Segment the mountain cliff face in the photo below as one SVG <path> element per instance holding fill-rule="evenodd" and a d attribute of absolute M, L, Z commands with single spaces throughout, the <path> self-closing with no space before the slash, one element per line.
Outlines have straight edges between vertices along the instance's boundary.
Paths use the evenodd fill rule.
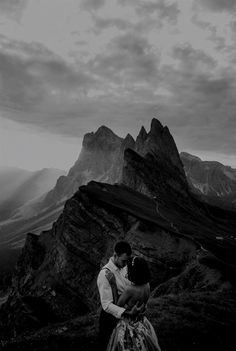
<path fill-rule="evenodd" d="M 173 167 L 177 167 L 184 175 L 183 168 L 175 142 L 172 136 L 169 131 L 168 127 L 163 127 L 161 123 L 157 119 L 153 118 L 151 122 L 151 127 L 149 133 L 142 127 L 138 136 L 136 140 L 135 151 L 142 156 L 149 154 L 153 155 L 157 158 L 163 160 L 161 161 L 167 160 Z"/>
<path fill-rule="evenodd" d="M 63 349 L 73 350 L 79 347 L 82 350 L 93 350 L 97 348 L 98 293 L 96 286 L 96 279 L 100 266 L 104 264 L 112 254 L 113 245 L 117 240 L 124 239 L 130 241 L 135 255 L 140 255 L 148 261 L 151 271 L 152 298 L 147 312 L 157 332 L 161 347 L 167 351 L 178 350 L 185 351 L 209 348 L 220 350 L 234 341 L 234 332 L 236 324 L 235 273 L 236 260 L 235 215 L 228 211 L 222 211 L 201 202 L 188 191 L 188 185 L 175 144 L 167 129 L 154 121 L 149 133 L 142 129 L 136 141 L 128 136 L 126 143 L 131 147 L 125 150 L 121 183 L 115 185 L 92 181 L 80 187 L 71 198 L 66 201 L 63 211 L 50 230 L 42 232 L 39 236 L 29 233 L 16 267 L 12 288 L 7 301 L 2 306 L 0 312 L 0 335 L 3 350 L 36 350 L 39 346 L 42 350 Z M 119 159 L 124 142 L 113 137 L 114 153 L 109 151 L 107 157 Z M 109 167 L 104 160 L 103 167 L 108 173 L 118 174 L 120 170 Z M 89 134 L 85 144 L 87 153 L 94 145 Z M 158 207 L 152 196 L 158 196 Z M 152 144 L 156 138 L 158 146 Z M 165 154 L 165 147 L 161 144 L 168 145 Z M 97 164 L 100 171 L 101 164 Z"/>
<path fill-rule="evenodd" d="M 124 156 L 124 164 L 122 178 L 122 182 L 134 189 L 152 196 L 166 195 L 166 191 L 179 192 L 187 196 L 188 192 L 188 187 L 182 163 L 174 140 L 167 127 L 163 127 L 160 122 L 155 119 L 153 119 L 151 123 L 151 128 L 148 134 L 142 126 L 142 128 L 137 138 L 134 150 L 126 149 Z"/>
<path fill-rule="evenodd" d="M 77 191 L 79 186 L 87 183 L 91 180 L 106 181 L 109 183 L 118 181 L 119 171 L 117 175 L 116 170 L 112 171 L 113 165 L 117 164 L 117 160 L 119 159 L 124 140 L 113 133 L 109 128 L 102 126 L 94 133 L 87 133 L 84 137 L 82 145 L 82 149 L 78 159 L 70 170 L 67 176 L 60 177 L 57 182 L 55 188 L 50 191 L 42 204 L 42 208 L 54 205 L 59 202 L 64 201 L 73 195 L 75 191 Z"/>
<path fill-rule="evenodd" d="M 189 189 L 201 195 L 202 200 L 227 208 L 234 208 L 235 193 L 233 189 L 234 175 L 229 167 L 224 170 L 224 179 L 222 180 L 222 171 L 217 183 L 217 192 L 222 191 L 219 187 L 219 179 L 225 190 L 232 189 L 224 197 L 214 195 L 216 185 L 206 185 L 204 180 L 196 181 L 192 178 L 198 188 L 205 189 L 212 187 L 212 192 L 205 196 L 198 189 L 194 188 L 189 178 L 192 173 L 200 177 L 205 171 L 199 171 L 199 163 L 196 159 L 186 165 L 186 157 L 181 160 L 175 143 L 167 127 L 163 126 L 158 120 L 153 119 L 148 133 L 143 126 L 135 141 L 129 133 L 124 139 L 114 134 L 109 128 L 102 126 L 95 132 L 86 134 L 83 141 L 83 146 L 78 159 L 67 175 L 59 177 L 54 188 L 49 192 L 20 208 L 15 214 L 14 223 L 4 226 L 0 234 L 1 238 L 6 238 L 9 243 L 9 235 L 15 238 L 15 243 L 11 240 L 11 244 L 18 245 L 24 241 L 25 233 L 29 231 L 37 232 L 49 229 L 63 208 L 65 201 L 73 195 L 81 185 L 86 184 L 91 180 L 106 182 L 111 184 L 123 182 L 129 186 L 150 196 L 157 196 L 159 205 L 166 216 L 170 215 L 171 204 L 175 202 L 174 208 L 182 202 L 185 203 L 187 198 L 192 207 L 192 201 L 189 196 Z M 143 182 L 133 164 L 138 156 L 140 161 L 137 167 L 146 169 L 146 178 Z M 211 177 L 207 176 L 213 182 L 217 173 L 212 171 Z M 135 152 L 125 152 L 125 161 L 123 152 L 129 148 Z M 170 198 L 170 203 L 162 200 Z M 184 201 L 180 200 L 182 196 L 186 197 Z M 183 167 L 182 161 L 185 163 L 185 171 Z M 133 162 L 127 162 L 133 158 Z M 126 166 L 123 170 L 124 161 Z M 187 182 L 185 175 L 187 171 Z M 21 221 L 17 220 L 23 218 Z"/>
<path fill-rule="evenodd" d="M 189 184 L 194 192 L 201 195 L 203 199 L 211 203 L 222 207 L 222 206 L 227 208 L 236 209 L 236 170 L 228 166 L 225 166 L 218 162 L 210 161 L 203 161 L 199 158 L 191 155 L 187 153 L 182 153 L 180 154 Z"/>
<path fill-rule="evenodd" d="M 171 164 L 172 168 L 176 168 L 182 175 L 184 180 L 184 171 L 175 142 L 167 127 L 163 127 L 159 120 L 153 119 L 151 123 L 151 127 L 148 134 L 143 126 L 135 142 L 132 136 L 128 134 L 125 139 L 123 139 L 114 134 L 110 129 L 104 126 L 100 127 L 95 133 L 89 133 L 85 135 L 82 146 L 82 149 L 78 159 L 75 164 L 71 169 L 66 177 L 60 177 L 55 187 L 47 196 L 42 206 L 46 207 L 60 201 L 70 197 L 77 190 L 80 185 L 86 184 L 91 180 L 106 182 L 112 184 L 122 181 L 123 161 L 124 151 L 128 148 L 135 150 L 139 155 L 144 156 L 148 154 L 157 157 L 162 163 L 164 168 L 165 160 L 168 160 L 166 164 Z"/>

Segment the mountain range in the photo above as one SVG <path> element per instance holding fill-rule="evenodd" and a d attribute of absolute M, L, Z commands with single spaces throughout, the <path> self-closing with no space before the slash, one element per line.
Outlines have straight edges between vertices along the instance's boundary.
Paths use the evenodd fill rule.
<path fill-rule="evenodd" d="M 69 172 L 70 178 L 62 177 L 45 201 L 49 209 L 53 209 L 53 199 L 57 199 L 56 206 L 63 206 L 61 213 L 50 228 L 42 231 L 39 236 L 29 231 L 15 269 L 11 287 L 0 310 L 0 335 L 3 350 L 64 350 L 93 350 L 97 349 L 97 324 L 99 312 L 99 303 L 96 278 L 100 268 L 112 254 L 114 243 L 122 238 L 129 241 L 135 255 L 140 255 L 146 259 L 150 267 L 152 296 L 147 311 L 157 333 L 162 349 L 167 351 L 178 350 L 184 351 L 204 349 L 223 350 L 233 343 L 236 324 L 236 300 L 235 287 L 236 259 L 235 212 L 219 208 L 202 201 L 190 188 L 180 156 L 170 131 L 154 118 L 148 133 L 143 127 L 135 141 L 129 134 L 125 139 L 118 138 L 107 127 L 102 127 L 95 133 L 90 133 L 85 136 L 81 153 L 78 160 Z M 65 201 L 66 189 L 71 189 L 72 195 Z"/>
<path fill-rule="evenodd" d="M 1 219 L 5 218 L 5 222 L 1 223 L 0 234 L 0 247 L 22 247 L 27 232 L 31 231 L 38 234 L 40 231 L 49 229 L 62 211 L 66 200 L 70 198 L 78 189 L 82 185 L 86 184 L 92 180 L 104 182 L 112 184 L 121 182 L 124 161 L 123 157 L 124 151 L 129 148 L 142 155 L 150 151 L 165 155 L 182 171 L 184 181 L 187 175 L 188 188 L 202 201 L 230 210 L 235 210 L 236 198 L 236 170 L 216 162 L 203 161 L 198 157 L 185 153 L 179 154 L 172 137 L 166 128 L 156 139 L 155 134 L 162 130 L 161 123 L 153 118 L 149 134 L 143 126 L 135 140 L 129 133 L 124 139 L 118 136 L 105 126 L 102 126 L 95 132 L 85 134 L 82 145 L 82 149 L 78 159 L 66 175 L 59 171 L 50 171 L 46 169 L 32 174 L 27 173 L 28 181 L 21 182 L 22 177 L 18 175 L 18 185 L 6 201 L 0 202 L 0 209 Z M 51 177 L 51 181 L 45 186 L 45 180 Z"/>
<path fill-rule="evenodd" d="M 236 170 L 216 162 L 203 161 L 198 157 L 185 153 L 179 154 L 174 141 L 167 127 L 163 127 L 158 120 L 153 119 L 149 133 L 143 126 L 135 140 L 129 133 L 124 139 L 118 136 L 105 126 L 101 126 L 96 132 L 87 133 L 84 137 L 80 154 L 78 159 L 66 175 L 62 170 L 44 169 L 36 172 L 32 172 L 16 169 L 11 169 L 4 173 L 0 171 L 0 184 L 3 190 L 3 196 L 0 203 L 0 252 L 7 252 L 16 257 L 15 252 L 24 245 L 26 232 L 32 232 L 38 234 L 42 231 L 50 229 L 53 223 L 58 217 L 62 211 L 65 203 L 78 189 L 82 185 L 86 184 L 92 180 L 113 184 L 121 182 L 123 176 L 124 152 L 127 148 L 133 150 L 140 156 L 147 154 L 156 154 L 163 159 L 171 160 L 172 168 L 167 176 L 172 179 L 177 169 L 181 174 L 183 187 L 194 194 L 201 201 L 226 209 L 235 210 L 236 188 L 235 178 Z M 153 196 L 158 196 L 163 192 L 161 187 L 160 189 Z M 162 208 L 168 215 L 169 209 Z M 164 163 L 161 168 L 166 169 Z M 2 261 L 1 267 L 5 266 Z M 148 196 L 150 191 L 146 191 Z"/>
<path fill-rule="evenodd" d="M 203 200 L 217 206 L 230 209 L 232 210 L 236 210 L 236 169 L 224 165 L 218 162 L 214 161 L 203 161 L 198 157 L 182 152 L 180 156 L 183 163 L 186 175 L 190 186 L 194 193 L 201 195 L 202 200 Z"/>

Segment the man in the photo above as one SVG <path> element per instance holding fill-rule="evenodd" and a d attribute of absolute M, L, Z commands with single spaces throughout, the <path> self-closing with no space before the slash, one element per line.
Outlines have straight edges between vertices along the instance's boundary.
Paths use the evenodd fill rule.
<path fill-rule="evenodd" d="M 126 266 L 132 252 L 131 248 L 128 242 L 124 241 L 120 241 L 115 244 L 113 256 L 109 260 L 109 261 L 100 271 L 97 279 L 97 283 L 101 301 L 102 309 L 99 320 L 99 333 L 101 350 L 105 351 L 110 337 L 112 332 L 115 327 L 117 322 L 127 312 L 124 307 L 120 307 L 114 304 L 112 291 L 107 275 L 110 273 L 114 275 L 119 295 L 121 295 L 123 292 L 131 283 L 127 278 L 127 268 Z M 136 310 L 132 310 L 132 314 L 137 313 L 137 307 Z"/>

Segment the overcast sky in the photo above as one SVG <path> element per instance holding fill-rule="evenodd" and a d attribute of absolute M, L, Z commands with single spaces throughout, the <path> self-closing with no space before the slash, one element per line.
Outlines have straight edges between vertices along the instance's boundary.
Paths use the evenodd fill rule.
<path fill-rule="evenodd" d="M 87 132 L 95 131 L 100 125 L 106 125 L 119 135 L 124 136 L 129 132 L 135 137 L 143 124 L 149 130 L 151 118 L 156 117 L 170 129 L 180 151 L 187 151 L 206 159 L 216 160 L 236 168 L 236 0 L 0 0 L 0 165 L 11 165 L 31 169 L 50 167 L 68 169 L 78 157 L 83 135 Z"/>

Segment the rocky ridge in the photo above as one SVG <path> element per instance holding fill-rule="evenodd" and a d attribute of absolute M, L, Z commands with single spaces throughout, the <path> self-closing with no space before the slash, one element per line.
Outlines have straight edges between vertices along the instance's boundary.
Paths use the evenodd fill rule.
<path fill-rule="evenodd" d="M 152 298 L 147 312 L 157 332 L 163 350 L 197 350 L 209 347 L 220 350 L 234 340 L 234 331 L 236 324 L 235 277 L 235 259 L 236 243 L 233 239 L 236 221 L 234 214 L 228 211 L 221 211 L 219 216 L 218 210 L 195 199 L 189 190 L 177 149 L 167 129 L 154 121 L 148 134 L 143 128 L 134 147 L 125 150 L 122 183 L 113 185 L 93 181 L 81 187 L 66 203 L 62 213 L 54 224 L 51 230 L 43 232 L 38 236 L 29 233 L 23 250 L 17 265 L 9 298 L 0 310 L 2 349 L 7 350 L 35 350 L 40 346 L 42 350 L 63 349 L 67 344 L 67 349 L 72 350 L 80 345 L 82 349 L 92 350 L 97 348 L 97 324 L 99 302 L 96 286 L 96 278 L 100 265 L 104 264 L 112 253 L 113 244 L 116 240 L 125 239 L 131 243 L 134 254 L 145 257 L 151 269 L 152 277 Z M 166 154 L 162 144 L 169 140 Z M 152 196 L 158 196 L 158 208 L 156 200 Z M 145 146 L 143 153 L 141 145 Z"/>
<path fill-rule="evenodd" d="M 61 212 L 66 200 L 69 199 L 80 186 L 86 184 L 91 180 L 101 181 L 112 184 L 122 182 L 122 175 L 126 183 L 125 174 L 123 174 L 124 154 L 125 150 L 129 148 L 134 151 L 140 156 L 147 159 L 147 163 L 154 161 L 159 163 L 160 172 L 154 188 L 149 195 L 154 196 L 158 196 L 162 193 L 163 185 L 166 187 L 165 180 L 162 185 L 158 187 L 160 183 L 160 177 L 168 179 L 168 183 L 172 182 L 171 191 L 178 186 L 180 191 L 185 192 L 187 197 L 189 190 L 200 196 L 200 200 L 211 203 L 227 209 L 234 209 L 234 192 L 226 194 L 222 197 L 214 196 L 214 192 L 203 195 L 191 182 L 189 169 L 191 169 L 197 174 L 205 173 L 200 171 L 201 163 L 197 162 L 197 158 L 191 157 L 191 163 L 194 167 L 186 167 L 186 158 L 181 159 L 174 141 L 167 127 L 163 127 L 158 120 L 152 119 L 150 131 L 148 133 L 143 126 L 138 136 L 135 141 L 129 133 L 125 138 L 121 138 L 116 135 L 108 128 L 104 126 L 100 127 L 96 132 L 88 133 L 84 136 L 82 149 L 78 159 L 67 175 L 59 177 L 54 188 L 41 198 L 29 204 L 22 209 L 20 215 L 26 218 L 4 225 L 1 230 L 1 236 L 7 248 L 23 246 L 26 231 L 32 231 L 37 233 L 41 230 L 48 230 Z M 224 171 L 227 172 L 227 178 L 217 177 L 218 181 L 217 185 L 222 179 L 223 188 L 232 188 L 233 181 L 231 172 L 229 175 L 230 166 Z M 208 177 L 209 180 L 208 189 L 214 180 L 216 172 L 211 172 L 213 177 Z M 176 173 L 183 184 L 176 182 Z M 186 184 L 185 170 L 187 175 L 188 184 Z M 169 211 L 162 206 L 168 215 Z M 215 188 L 215 182 L 212 186 L 213 191 Z M 161 204 L 162 195 L 158 201 Z M 202 182 L 200 188 L 204 189 Z M 31 219 L 30 214 L 35 214 Z M 141 181 L 144 190 L 145 186 Z M 185 165 L 183 169 L 182 161 Z M 176 201 L 179 203 L 177 196 Z M 150 167 L 152 173 L 152 167 Z"/>

